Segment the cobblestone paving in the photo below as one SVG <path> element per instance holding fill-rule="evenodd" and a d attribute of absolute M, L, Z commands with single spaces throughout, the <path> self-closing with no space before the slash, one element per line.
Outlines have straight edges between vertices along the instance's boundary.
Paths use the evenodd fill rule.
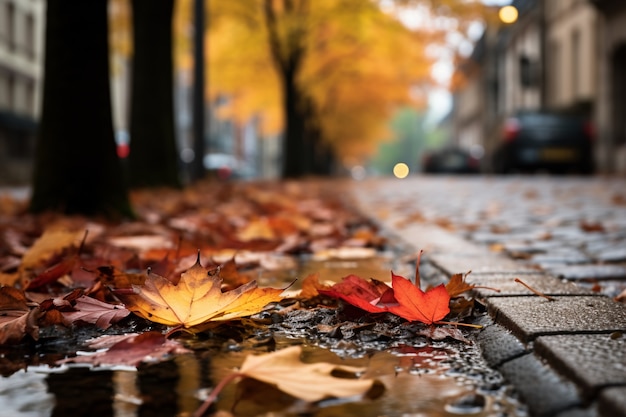
<path fill-rule="evenodd" d="M 487 247 L 493 252 L 503 252 L 525 266 L 564 278 L 614 297 L 626 288 L 626 179 L 551 177 L 474 178 L 470 177 L 419 177 L 412 179 L 391 182 L 377 188 L 380 201 L 387 201 L 391 204 L 386 209 L 403 214 L 407 222 L 416 221 L 438 225 L 462 236 L 470 241 Z"/>
<path fill-rule="evenodd" d="M 401 180 L 373 180 L 354 185 L 353 192 L 357 206 L 414 250 L 425 249 L 424 263 L 446 275 L 472 270 L 468 282 L 499 288 L 499 293 L 482 289 L 474 294 L 485 304 L 490 314 L 478 339 L 486 360 L 514 384 L 528 405 L 533 416 L 626 417 L 626 305 L 613 299 L 626 289 L 626 180 L 622 178 L 532 177 L 424 177 Z M 518 277 L 535 289 L 551 296 L 551 301 L 536 295 L 515 281 Z"/>

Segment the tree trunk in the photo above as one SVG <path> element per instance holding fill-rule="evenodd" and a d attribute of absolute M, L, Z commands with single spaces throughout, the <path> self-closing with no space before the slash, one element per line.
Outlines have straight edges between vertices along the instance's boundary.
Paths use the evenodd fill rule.
<path fill-rule="evenodd" d="M 132 215 L 119 161 L 117 157 L 112 121 L 109 82 L 107 0 L 48 0 L 46 14 L 45 79 L 40 127 L 38 132 L 33 180 L 33 193 L 30 205 L 31 212 L 40 212 L 49 210 L 89 215 L 102 214 L 115 217 Z"/>
<path fill-rule="evenodd" d="M 132 0 L 133 30 L 134 51 L 133 55 L 129 167 L 129 180 L 133 187 L 160 186 L 181 187 L 175 133 L 173 99 L 172 26 L 174 0 Z"/>
<path fill-rule="evenodd" d="M 285 178 L 295 178 L 305 176 L 311 169 L 310 149 L 306 147 L 306 125 L 304 101 L 296 79 L 306 52 L 303 40 L 305 35 L 305 27 L 295 27 L 286 35 L 282 34 L 281 26 L 279 22 L 280 18 L 294 19 L 301 13 L 308 8 L 308 2 L 303 0 L 297 3 L 285 0 L 281 3 L 265 0 L 263 4 L 263 9 L 268 35 L 269 46 L 275 67 L 282 82 L 283 104 L 285 119 L 285 124 L 282 149 L 283 150 L 281 176 Z"/>
<path fill-rule="evenodd" d="M 301 177 L 310 172 L 309 165 L 307 162 L 311 150 L 307 148 L 305 141 L 305 127 L 304 118 L 302 113 L 301 98 L 295 80 L 295 71 L 285 71 L 283 75 L 283 87 L 284 95 L 283 99 L 284 107 L 284 111 L 286 115 L 285 122 L 285 134 L 283 138 L 283 153 L 282 178 L 296 178 Z"/>

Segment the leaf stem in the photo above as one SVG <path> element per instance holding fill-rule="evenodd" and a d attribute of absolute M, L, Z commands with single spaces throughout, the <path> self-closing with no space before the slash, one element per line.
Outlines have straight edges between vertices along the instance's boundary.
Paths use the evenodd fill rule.
<path fill-rule="evenodd" d="M 417 256 L 415 272 L 415 279 L 414 284 L 417 288 L 421 288 L 421 279 L 419 271 L 419 266 L 421 261 L 421 257 L 424 251 L 420 250 Z"/>
<path fill-rule="evenodd" d="M 448 325 L 462 326 L 474 328 L 479 329 L 481 329 L 485 326 L 474 324 L 464 323 L 458 322 L 438 321 L 435 322 L 435 324 Z"/>
<path fill-rule="evenodd" d="M 194 412 L 193 417 L 201 417 L 208 409 L 213 403 L 224 388 L 224 387 L 237 378 L 245 375 L 238 372 L 233 372 L 222 379 L 215 387 L 210 394 L 205 400 L 201 406 Z"/>
<path fill-rule="evenodd" d="M 477 285 L 472 288 L 473 289 L 484 289 L 489 290 L 499 293 L 502 291 L 500 289 L 486 286 Z"/>
<path fill-rule="evenodd" d="M 535 294 L 548 300 L 549 301 L 555 301 L 555 298 L 547 295 L 533 288 L 529 285 L 520 279 L 519 278 L 515 278 L 515 282 L 519 283 Z"/>

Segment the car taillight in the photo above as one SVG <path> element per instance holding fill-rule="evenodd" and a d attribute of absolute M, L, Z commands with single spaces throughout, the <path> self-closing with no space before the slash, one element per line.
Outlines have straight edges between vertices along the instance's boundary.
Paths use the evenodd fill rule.
<path fill-rule="evenodd" d="M 592 121 L 588 121 L 584 123 L 583 129 L 585 134 L 590 141 L 594 140 L 596 135 L 595 126 Z"/>
<path fill-rule="evenodd" d="M 510 142 L 514 141 L 517 137 L 520 131 L 520 125 L 518 119 L 514 118 L 510 118 L 505 121 L 503 129 L 503 140 L 506 142 Z"/>

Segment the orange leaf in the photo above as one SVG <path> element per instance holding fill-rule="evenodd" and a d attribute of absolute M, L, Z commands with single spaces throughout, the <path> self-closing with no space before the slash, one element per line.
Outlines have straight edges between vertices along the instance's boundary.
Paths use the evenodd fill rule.
<path fill-rule="evenodd" d="M 319 295 L 319 290 L 328 290 L 331 288 L 327 285 L 321 284 L 319 281 L 319 275 L 316 273 L 312 273 L 303 279 L 302 284 L 302 288 L 300 293 L 298 297 L 302 299 L 306 299 L 315 297 Z"/>
<path fill-rule="evenodd" d="M 281 299 L 280 293 L 284 290 L 270 288 L 262 289 L 257 287 L 256 281 L 252 281 L 226 293 L 221 291 L 222 279 L 217 275 L 209 275 L 206 269 L 200 265 L 199 256 L 197 262 L 188 270 L 182 274 L 179 282 L 175 285 L 165 278 L 154 274 L 148 275 L 143 286 L 133 285 L 134 294 L 120 292 L 116 294 L 126 305 L 129 310 L 146 319 L 170 326 L 181 326 L 187 328 L 193 327 L 211 321 L 222 321 L 250 315 L 259 311 L 267 304 Z"/>
<path fill-rule="evenodd" d="M 432 324 L 444 318 L 450 311 L 449 306 L 450 296 L 443 284 L 424 292 L 405 278 L 392 273 L 392 286 L 394 290 L 394 295 L 399 304 L 388 306 L 388 311 L 399 316 L 411 321 L 419 321 L 426 324 Z"/>

